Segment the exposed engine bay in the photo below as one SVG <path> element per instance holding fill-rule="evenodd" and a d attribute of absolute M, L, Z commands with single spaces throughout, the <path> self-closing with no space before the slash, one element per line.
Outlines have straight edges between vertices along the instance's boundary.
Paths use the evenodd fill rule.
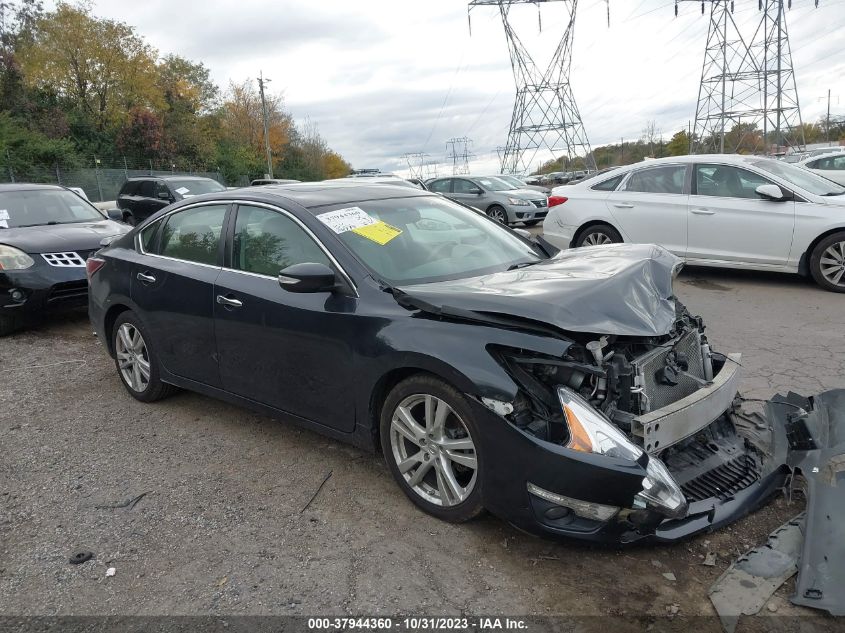
<path fill-rule="evenodd" d="M 734 422 L 740 363 L 738 355 L 725 355 L 711 350 L 701 318 L 692 315 L 678 302 L 676 320 L 668 335 L 650 338 L 617 336 L 584 338 L 571 346 L 564 358 L 556 359 L 510 350 L 500 350 L 500 360 L 522 388 L 513 403 L 513 411 L 505 417 L 518 428 L 540 439 L 567 446 L 573 440 L 556 391 L 562 387 L 578 394 L 645 451 L 662 459 L 690 502 L 727 495 L 747 487 L 760 478 L 766 449 L 738 432 Z"/>

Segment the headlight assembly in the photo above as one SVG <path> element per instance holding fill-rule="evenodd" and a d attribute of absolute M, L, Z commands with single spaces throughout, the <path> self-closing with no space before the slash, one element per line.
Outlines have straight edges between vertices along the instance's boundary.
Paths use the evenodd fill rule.
<path fill-rule="evenodd" d="M 6 245 L 0 244 L 0 270 L 8 271 L 21 270 L 29 268 L 35 264 L 34 260 L 26 253 L 16 248 Z"/>
<path fill-rule="evenodd" d="M 508 200 L 509 204 L 516 206 L 531 206 L 531 202 L 527 200 L 519 198 L 509 197 Z"/>

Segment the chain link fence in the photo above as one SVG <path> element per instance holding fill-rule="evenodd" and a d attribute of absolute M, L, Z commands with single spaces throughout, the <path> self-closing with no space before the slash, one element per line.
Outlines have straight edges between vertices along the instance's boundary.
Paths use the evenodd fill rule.
<path fill-rule="evenodd" d="M 136 163 L 132 164 L 124 158 L 107 161 L 94 159 L 94 167 L 64 167 L 57 164 L 51 165 L 21 165 L 0 159 L 0 183 L 48 183 L 81 188 L 91 202 L 103 202 L 115 200 L 122 185 L 127 179 L 137 176 L 156 176 L 187 175 L 207 177 L 219 181 L 223 186 L 227 184 L 219 171 L 185 170 L 173 166 L 169 169 L 156 169 L 151 161 L 148 168 L 144 168 Z M 244 186 L 249 184 L 248 176 L 242 176 L 231 186 Z"/>

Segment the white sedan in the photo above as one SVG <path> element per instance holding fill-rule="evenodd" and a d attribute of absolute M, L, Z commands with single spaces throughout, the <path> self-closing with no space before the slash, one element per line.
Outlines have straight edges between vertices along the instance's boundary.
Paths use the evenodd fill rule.
<path fill-rule="evenodd" d="M 806 158 L 794 164 L 814 172 L 839 184 L 845 185 L 845 152 L 841 151 L 831 151 L 831 152 Z"/>
<path fill-rule="evenodd" d="M 734 155 L 697 155 L 652 160 L 595 175 L 577 184 L 555 188 L 549 198 L 549 212 L 543 224 L 544 237 L 561 249 L 618 242 L 657 243 L 686 260 L 689 264 L 809 274 L 825 289 L 845 293 L 845 188 L 825 178 L 785 162 L 758 157 Z"/>

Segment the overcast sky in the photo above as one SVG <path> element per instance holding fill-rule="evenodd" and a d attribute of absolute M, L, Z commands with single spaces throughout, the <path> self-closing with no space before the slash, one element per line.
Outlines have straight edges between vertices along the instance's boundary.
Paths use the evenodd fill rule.
<path fill-rule="evenodd" d="M 310 116 L 330 145 L 358 168 L 403 169 L 405 152 L 427 152 L 432 160 L 445 161 L 447 140 L 453 136 L 473 138 L 474 170 L 496 169 L 495 147 L 505 143 L 513 105 L 514 84 L 503 28 L 495 7 L 472 9 L 470 37 L 466 2 L 459 0 L 274 0 L 178 0 L 98 0 L 94 13 L 130 23 L 163 54 L 175 53 L 206 64 L 219 87 L 264 73 L 298 121 Z M 647 121 L 655 120 L 666 140 L 694 116 L 708 23 L 698 3 L 683 2 L 679 18 L 674 16 L 673 0 L 611 0 L 611 26 L 607 26 L 605 0 L 580 0 L 576 25 L 571 83 L 592 146 L 640 137 Z M 833 90 L 832 113 L 845 114 L 845 0 L 822 0 L 817 10 L 812 0 L 795 0 L 787 17 L 804 121 L 815 121 L 825 114 L 828 87 Z M 515 7 L 512 13 L 522 39 L 543 66 L 563 26 L 562 5 L 555 3 L 542 7 L 542 33 L 538 32 L 537 9 L 531 5 Z M 760 19 L 756 0 L 736 0 L 735 20 L 749 36 Z"/>

